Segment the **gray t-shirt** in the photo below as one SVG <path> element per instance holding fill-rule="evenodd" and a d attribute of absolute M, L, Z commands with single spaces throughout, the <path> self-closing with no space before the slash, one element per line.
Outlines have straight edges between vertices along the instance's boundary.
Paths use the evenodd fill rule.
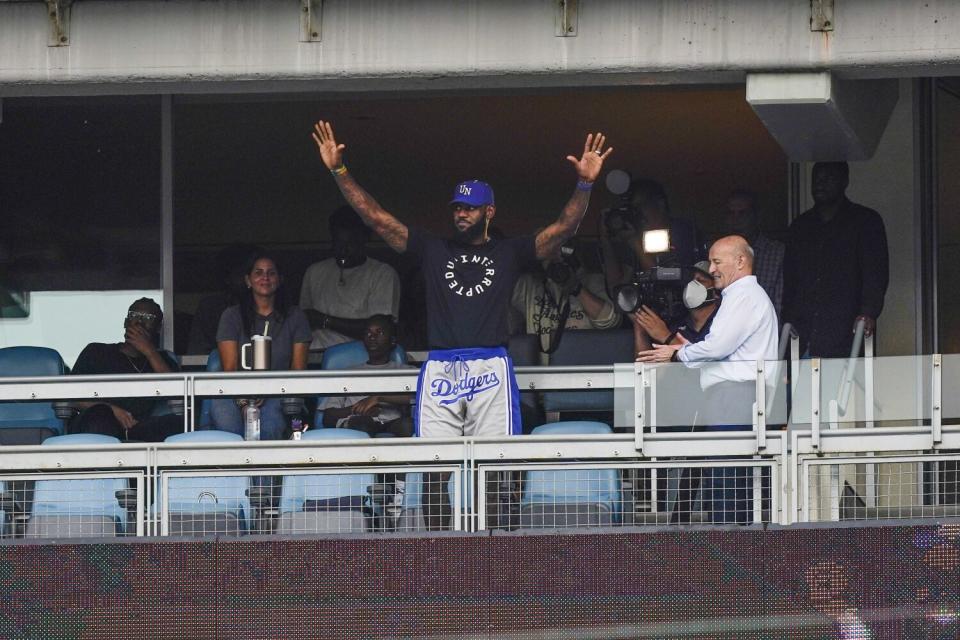
<path fill-rule="evenodd" d="M 280 321 L 275 312 L 267 316 L 256 315 L 254 322 L 254 335 L 262 335 L 266 322 L 270 322 L 268 335 L 272 338 L 271 351 L 271 370 L 290 370 L 294 343 L 310 343 L 312 336 L 308 321 L 303 311 L 297 307 L 290 307 L 284 320 Z M 241 345 L 251 340 L 244 329 L 239 304 L 226 308 L 221 316 L 216 337 L 218 343 L 224 341 L 236 341 Z"/>

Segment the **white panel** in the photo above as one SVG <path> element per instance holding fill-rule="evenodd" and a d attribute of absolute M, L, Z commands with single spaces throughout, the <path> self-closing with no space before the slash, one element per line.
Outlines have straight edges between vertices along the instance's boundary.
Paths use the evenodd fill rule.
<path fill-rule="evenodd" d="M 35 292 L 30 295 L 30 316 L 22 319 L 0 319 L 0 347 L 19 346 L 44 346 L 57 350 L 68 365 L 72 366 L 83 347 L 92 342 L 116 343 L 123 340 L 124 332 L 123 323 L 128 309 L 132 302 L 142 297 L 150 297 L 162 306 L 163 294 L 158 290 L 139 291 L 99 291 Z"/>

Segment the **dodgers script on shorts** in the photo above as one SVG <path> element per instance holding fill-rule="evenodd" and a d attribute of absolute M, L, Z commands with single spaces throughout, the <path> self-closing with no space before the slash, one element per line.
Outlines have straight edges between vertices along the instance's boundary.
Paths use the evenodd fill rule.
<path fill-rule="evenodd" d="M 436 379 L 431 382 L 431 396 L 438 399 L 438 403 L 443 405 L 451 404 L 462 398 L 472 401 L 477 394 L 496 388 L 501 383 L 495 371 L 476 376 L 464 375 L 460 380 L 455 382 L 445 379 Z"/>

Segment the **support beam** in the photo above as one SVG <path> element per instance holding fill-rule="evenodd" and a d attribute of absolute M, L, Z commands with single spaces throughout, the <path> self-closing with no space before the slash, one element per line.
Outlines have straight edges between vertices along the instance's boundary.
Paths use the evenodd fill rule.
<path fill-rule="evenodd" d="M 73 0 L 46 0 L 47 9 L 50 22 L 50 27 L 48 39 L 48 46 L 55 47 L 70 45 L 70 17 Z"/>
<path fill-rule="evenodd" d="M 301 0 L 301 31 L 300 42 L 320 42 L 322 38 L 323 0 Z"/>
<path fill-rule="evenodd" d="M 827 72 L 808 73 L 771 73 L 747 74 L 747 101 L 792 161 L 868 160 L 875 151 L 899 96 L 897 80 L 842 80 Z"/>

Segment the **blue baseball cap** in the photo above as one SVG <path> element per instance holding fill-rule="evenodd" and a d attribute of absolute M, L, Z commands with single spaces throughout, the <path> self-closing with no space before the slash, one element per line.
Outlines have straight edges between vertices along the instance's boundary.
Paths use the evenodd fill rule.
<path fill-rule="evenodd" d="M 494 193 L 490 185 L 482 181 L 476 180 L 470 180 L 459 183 L 454 191 L 453 198 L 449 203 L 451 205 L 458 203 L 466 204 L 475 207 L 494 204 Z"/>

